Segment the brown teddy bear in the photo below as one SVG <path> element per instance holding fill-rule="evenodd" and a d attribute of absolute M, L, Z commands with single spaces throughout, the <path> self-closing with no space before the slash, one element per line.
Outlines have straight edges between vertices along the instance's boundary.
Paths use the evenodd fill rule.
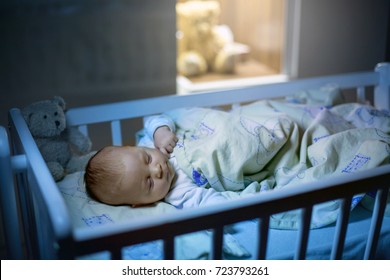
<path fill-rule="evenodd" d="M 238 50 L 234 48 L 233 37 L 230 30 L 227 26 L 217 26 L 220 12 L 220 6 L 218 1 L 190 1 L 176 4 L 177 21 L 178 29 L 178 50 L 177 69 L 180 74 L 189 77 L 206 73 L 208 71 L 222 73 L 233 73 L 235 69 L 235 58 Z"/>

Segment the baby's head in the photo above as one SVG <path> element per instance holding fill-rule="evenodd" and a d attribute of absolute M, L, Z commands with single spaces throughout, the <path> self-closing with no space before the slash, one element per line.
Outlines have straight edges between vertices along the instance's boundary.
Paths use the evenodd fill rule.
<path fill-rule="evenodd" d="M 155 149 L 141 147 L 123 146 L 108 146 L 97 152 L 90 160 L 87 165 L 84 177 L 87 191 L 93 198 L 104 203 L 112 205 L 144 205 L 156 202 L 164 198 L 168 192 L 173 182 L 175 176 L 175 172 L 166 155 Z"/>

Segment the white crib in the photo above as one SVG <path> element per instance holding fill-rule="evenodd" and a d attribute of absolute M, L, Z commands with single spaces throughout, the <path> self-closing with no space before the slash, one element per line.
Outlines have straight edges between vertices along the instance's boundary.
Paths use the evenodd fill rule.
<path fill-rule="evenodd" d="M 302 209 L 301 227 L 295 233 L 298 237 L 292 258 L 299 259 L 312 258 L 308 253 L 309 235 L 314 234 L 310 227 L 313 205 L 331 200 L 342 200 L 338 221 L 334 227 L 334 236 L 328 237 L 332 241 L 329 249 L 331 259 L 343 259 L 343 253 L 348 236 L 347 231 L 350 224 L 350 206 L 353 195 L 377 191 L 375 206 L 365 236 L 367 244 L 362 259 L 387 258 L 377 254 L 377 250 L 390 250 L 390 243 L 386 242 L 390 226 L 390 219 L 384 216 L 388 195 L 390 176 L 390 164 L 345 176 L 327 179 L 289 189 L 268 192 L 261 195 L 231 201 L 223 205 L 217 205 L 198 209 L 184 210 L 164 215 L 154 216 L 143 219 L 135 219 L 130 222 L 91 228 L 74 228 L 68 208 L 39 151 L 30 133 L 19 109 L 11 109 L 9 113 L 9 128 L 11 152 L 8 145 L 7 132 L 3 127 L 0 131 L 1 161 L 1 195 L 9 257 L 15 259 L 71 259 L 104 251 L 108 252 L 108 259 L 124 259 L 124 248 L 161 239 L 164 259 L 175 259 L 177 247 L 177 236 L 198 231 L 209 230 L 212 241 L 208 259 L 222 259 L 224 255 L 224 233 L 229 225 L 254 221 L 254 238 L 251 255 L 252 259 L 267 259 L 269 247 L 268 243 L 275 231 L 269 228 L 270 215 L 295 209 Z M 123 144 L 122 133 L 122 120 L 141 117 L 187 106 L 233 106 L 263 99 L 283 97 L 293 94 L 298 91 L 317 88 L 329 83 L 337 84 L 342 90 L 348 89 L 348 93 L 355 94 L 358 102 L 366 103 L 366 96 L 373 87 L 374 106 L 379 109 L 390 109 L 390 64 L 382 63 L 377 65 L 375 71 L 354 73 L 255 86 L 238 89 L 181 96 L 177 95 L 70 109 L 67 113 L 68 126 L 79 126 L 81 131 L 88 135 L 88 125 L 109 122 L 112 134 L 112 144 L 119 145 Z"/>

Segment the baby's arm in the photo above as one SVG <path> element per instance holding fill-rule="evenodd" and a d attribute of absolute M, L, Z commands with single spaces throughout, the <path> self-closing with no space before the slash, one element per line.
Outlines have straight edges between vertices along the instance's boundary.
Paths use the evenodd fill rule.
<path fill-rule="evenodd" d="M 151 116 L 144 119 L 144 124 L 145 130 L 147 134 L 153 141 L 155 147 L 165 154 L 172 153 L 174 147 L 175 147 L 177 140 L 175 133 L 175 125 L 171 118 L 165 115 L 159 115 L 157 116 Z"/>
<path fill-rule="evenodd" d="M 157 148 L 163 153 L 167 155 L 173 152 L 173 150 L 178 140 L 176 136 L 170 129 L 168 126 L 162 126 L 157 128 L 154 134 L 154 144 L 156 148 Z"/>
<path fill-rule="evenodd" d="M 179 209 L 185 208 L 184 209 L 204 206 L 213 204 L 226 202 L 228 199 L 220 193 L 211 188 L 207 189 L 198 186 L 180 169 L 175 168 L 177 177 L 174 187 L 168 193 L 164 200 L 168 203 L 174 206 Z M 178 163 L 172 163 L 175 165 Z"/>

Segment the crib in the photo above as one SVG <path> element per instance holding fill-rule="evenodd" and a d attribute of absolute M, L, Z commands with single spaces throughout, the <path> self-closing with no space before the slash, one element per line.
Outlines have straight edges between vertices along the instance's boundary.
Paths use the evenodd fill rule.
<path fill-rule="evenodd" d="M 233 250 L 237 240 L 250 254 L 232 254 L 230 258 L 259 259 L 318 259 L 389 258 L 390 246 L 390 217 L 386 216 L 390 177 L 390 165 L 386 164 L 369 170 L 328 178 L 286 189 L 272 191 L 259 195 L 246 197 L 223 204 L 196 209 L 176 211 L 129 220 L 125 222 L 93 227 L 75 227 L 69 209 L 57 184 L 53 179 L 30 133 L 19 109 L 15 108 L 9 111 L 9 130 L 0 128 L 1 164 L 1 201 L 8 255 L 12 259 L 67 259 L 90 258 L 127 259 L 127 252 L 137 250 L 139 258 L 156 258 L 145 251 L 153 247 L 158 253 L 157 259 L 177 259 L 180 248 L 192 234 L 207 232 L 208 242 L 203 241 L 204 235 L 198 236 L 196 244 L 207 243 L 207 254 L 201 257 L 209 259 L 226 259 L 226 244 L 232 236 L 228 248 Z M 68 126 L 76 126 L 88 136 L 88 126 L 99 123 L 110 123 L 112 145 L 123 145 L 123 120 L 161 113 L 176 108 L 191 106 L 208 107 L 225 106 L 236 107 L 246 103 L 265 99 L 286 97 L 298 91 L 317 88 L 329 83 L 337 84 L 340 89 L 356 97 L 357 102 L 365 103 L 372 89 L 373 104 L 379 109 L 390 110 L 390 63 L 379 63 L 374 71 L 328 76 L 189 95 L 175 95 L 69 109 L 67 113 Z M 322 229 L 311 229 L 310 224 L 314 206 L 327 201 L 340 201 L 337 222 Z M 297 230 L 280 230 L 270 228 L 270 217 L 275 214 L 292 210 L 300 211 L 300 224 Z M 363 193 L 374 193 L 372 212 L 358 206 L 356 210 L 350 211 L 354 195 Z M 276 249 L 271 243 L 279 244 Z M 321 250 L 327 253 L 321 255 Z M 293 236 L 293 240 L 286 237 Z"/>

